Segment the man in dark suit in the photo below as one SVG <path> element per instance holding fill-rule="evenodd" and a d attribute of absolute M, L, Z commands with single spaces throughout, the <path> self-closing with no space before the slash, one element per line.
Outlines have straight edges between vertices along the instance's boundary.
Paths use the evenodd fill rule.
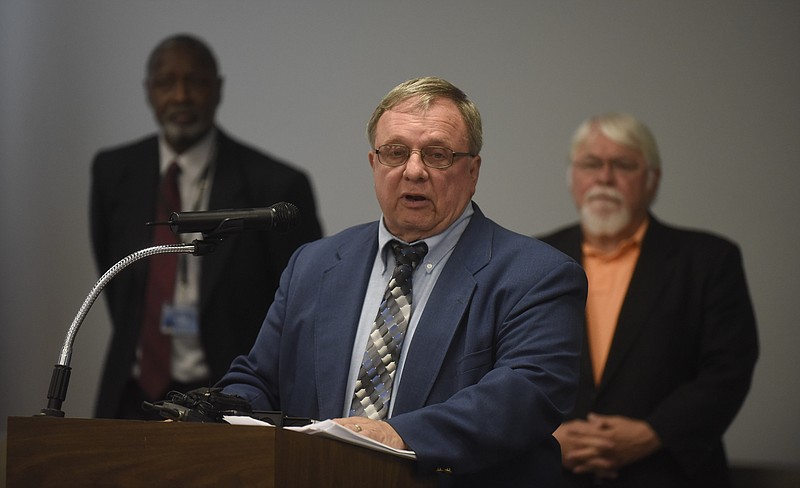
<path fill-rule="evenodd" d="M 661 169 L 656 142 L 646 126 L 628 114 L 610 114 L 589 118 L 577 129 L 571 145 L 570 188 L 580 215 L 580 222 L 542 239 L 582 263 L 588 276 L 587 320 L 581 369 L 581 381 L 576 408 L 555 434 L 562 447 L 564 486 L 675 487 L 730 487 L 722 436 L 741 406 L 748 391 L 758 352 L 755 320 L 738 247 L 731 242 L 708 233 L 675 228 L 659 222 L 649 210 L 657 191 Z"/>
<path fill-rule="evenodd" d="M 155 244 L 153 227 L 144 225 L 156 220 L 160 185 L 172 162 L 177 164 L 180 207 L 170 211 L 265 207 L 284 200 L 300 207 L 301 224 L 290 233 L 248 232 L 226 238 L 213 253 L 202 257 L 182 256 L 177 264 L 174 293 L 170 293 L 160 314 L 162 333 L 167 324 L 181 323 L 180 330 L 167 328 L 167 356 L 165 387 L 146 394 L 139 383 L 140 373 L 150 357 L 139 344 L 146 313 L 146 289 L 163 256 L 149 257 L 154 267 L 138 262 L 111 281 L 106 290 L 113 328 L 96 407 L 97 417 L 128 418 L 148 418 L 141 408 L 142 402 L 162 399 L 169 389 L 186 390 L 212 384 L 224 374 L 233 358 L 248 351 L 277 289 L 279 277 L 293 251 L 300 245 L 322 236 L 309 179 L 300 171 L 236 141 L 215 125 L 215 114 L 221 98 L 222 81 L 213 54 L 201 40 L 187 35 L 176 35 L 162 41 L 149 56 L 145 85 L 148 101 L 161 132 L 127 145 L 99 152 L 92 165 L 91 204 L 91 237 L 98 270 L 103 273 L 124 256 Z M 181 317 L 179 322 L 164 317 Z"/>
<path fill-rule="evenodd" d="M 281 410 L 288 415 L 334 420 L 348 428 L 396 448 L 414 450 L 422 472 L 440 471 L 443 486 L 526 486 L 555 487 L 560 471 L 559 447 L 551 435 L 573 403 L 577 379 L 586 282 L 578 263 L 534 239 L 510 232 L 488 219 L 471 200 L 478 180 L 482 137 L 479 111 L 460 89 L 439 78 L 420 78 L 400 84 L 382 100 L 369 122 L 370 162 L 382 218 L 299 248 L 283 274 L 278 292 L 250 354 L 236 359 L 219 386 L 248 400 L 257 409 Z M 382 295 L 397 260 L 390 249 L 397 242 L 428 250 L 413 272 L 410 318 L 399 339 L 376 338 L 372 327 L 398 318 L 394 310 L 375 319 Z M 378 364 L 367 359 L 366 345 L 400 343 L 400 353 Z M 365 365 L 388 371 L 388 383 L 361 376 Z M 379 401 L 360 391 L 367 383 L 384 394 Z"/>

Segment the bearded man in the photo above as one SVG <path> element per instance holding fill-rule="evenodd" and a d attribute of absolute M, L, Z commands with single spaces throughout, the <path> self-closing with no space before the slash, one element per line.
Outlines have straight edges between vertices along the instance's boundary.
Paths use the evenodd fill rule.
<path fill-rule="evenodd" d="M 576 408 L 554 433 L 562 448 L 563 486 L 676 487 L 731 486 L 722 437 L 739 410 L 748 392 L 758 351 L 755 319 L 738 246 L 726 239 L 703 232 L 672 227 L 659 222 L 651 211 L 661 178 L 661 162 L 654 136 L 642 122 L 627 114 L 606 114 L 585 119 L 573 136 L 568 179 L 573 198 L 579 212 L 581 222 L 541 238 L 583 264 L 589 282 L 580 384 Z"/>

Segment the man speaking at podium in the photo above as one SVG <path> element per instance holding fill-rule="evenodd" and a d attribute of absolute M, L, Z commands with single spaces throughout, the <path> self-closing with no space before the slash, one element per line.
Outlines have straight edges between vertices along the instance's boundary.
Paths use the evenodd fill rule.
<path fill-rule="evenodd" d="M 282 411 L 285 415 L 325 419 L 332 418 L 348 428 L 396 448 L 414 450 L 421 472 L 440 472 L 445 486 L 556 486 L 560 473 L 560 449 L 552 434 L 575 401 L 586 289 L 585 274 L 575 262 L 537 240 L 511 232 L 488 219 L 473 201 L 481 165 L 482 128 L 479 111 L 461 90 L 440 78 L 419 78 L 400 84 L 382 99 L 368 123 L 369 159 L 382 216 L 379 221 L 356 226 L 331 237 L 302 246 L 291 259 L 251 353 L 236 359 L 218 386 L 249 401 L 254 409 Z"/>
<path fill-rule="evenodd" d="M 153 245 L 176 242 L 167 226 L 146 227 L 146 222 L 165 221 L 172 211 L 264 207 L 280 201 L 291 202 L 301 209 L 302 223 L 290 233 L 250 232 L 225 239 L 213 254 L 199 258 L 172 254 L 153 256 L 117 276 L 106 289 L 113 330 L 102 377 L 95 415 L 104 418 L 146 418 L 141 402 L 163 399 L 168 390 L 186 391 L 216 382 L 226 371 L 234 357 L 247 351 L 253 342 L 291 253 L 301 244 L 321 237 L 311 186 L 304 173 L 236 141 L 215 125 L 215 115 L 221 99 L 222 81 L 213 53 L 203 41 L 191 35 L 174 35 L 161 42 L 149 56 L 145 84 L 147 98 L 161 131 L 134 143 L 99 152 L 92 165 L 91 208 L 91 236 L 96 262 L 101 274 L 129 254 Z"/>

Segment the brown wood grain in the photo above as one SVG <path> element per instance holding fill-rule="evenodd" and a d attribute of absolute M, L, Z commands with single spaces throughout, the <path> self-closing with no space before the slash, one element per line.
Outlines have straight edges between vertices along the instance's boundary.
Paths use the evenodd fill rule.
<path fill-rule="evenodd" d="M 30 487 L 213 487 L 318 488 L 352 486 L 378 486 L 393 488 L 436 486 L 435 477 L 418 475 L 414 461 L 338 441 L 281 429 L 223 424 L 37 417 L 9 417 L 7 436 L 7 488 Z"/>
<path fill-rule="evenodd" d="M 8 422 L 7 487 L 80 487 L 191 486 L 195 487 L 232 486 L 274 487 L 274 445 L 275 429 L 214 424 L 36 417 L 9 417 Z"/>

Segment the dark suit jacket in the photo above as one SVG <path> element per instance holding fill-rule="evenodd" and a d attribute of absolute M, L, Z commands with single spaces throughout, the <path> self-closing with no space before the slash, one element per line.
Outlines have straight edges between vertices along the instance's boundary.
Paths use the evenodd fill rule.
<path fill-rule="evenodd" d="M 569 418 L 583 418 L 590 412 L 626 416 L 647 421 L 659 435 L 665 446 L 661 451 L 622 470 L 617 486 L 679 487 L 728 485 L 727 464 L 721 438 L 740 408 L 748 391 L 758 351 L 755 318 L 745 278 L 740 251 L 733 243 L 711 234 L 668 227 L 651 216 L 638 261 L 622 307 L 604 372 L 599 387 L 594 386 L 588 348 L 583 353 L 580 388 L 576 407 Z M 581 262 L 582 232 L 576 224 L 542 239 Z M 568 476 L 566 486 L 589 486 L 589 478 Z"/>
<path fill-rule="evenodd" d="M 280 275 L 292 252 L 301 244 L 322 237 L 310 182 L 302 172 L 233 140 L 220 130 L 208 209 L 265 207 L 280 201 L 294 203 L 301 210 L 301 225 L 288 233 L 248 232 L 226 238 L 210 255 L 189 259 L 202 259 L 200 293 L 200 319 L 201 339 L 210 368 L 212 384 L 225 373 L 234 357 L 250 350 L 277 287 Z M 95 157 L 92 167 L 91 203 L 91 236 L 97 266 L 101 273 L 129 254 L 152 245 L 152 228 L 144 224 L 154 220 L 159 176 L 159 154 L 157 136 L 152 136 L 129 145 L 101 152 Z M 97 417 L 114 417 L 123 387 L 131 375 L 142 317 L 147 266 L 143 259 L 119 274 L 106 288 L 113 329 L 102 378 L 96 410 Z"/>
<path fill-rule="evenodd" d="M 555 486 L 560 468 L 560 449 L 551 434 L 572 407 L 577 383 L 581 331 L 583 327 L 586 286 L 585 276 L 576 262 L 535 240 L 507 231 L 483 216 L 478 207 L 436 283 L 410 344 L 390 423 L 418 457 L 419 469 L 452 468 L 453 475 L 444 478 L 442 486 Z M 281 410 L 286 414 L 321 419 L 341 417 L 347 396 L 346 384 L 354 338 L 372 265 L 377 251 L 377 222 L 358 226 L 302 247 L 293 257 L 282 278 L 280 288 L 250 355 L 237 358 L 220 386 L 249 400 L 256 409 Z"/>

